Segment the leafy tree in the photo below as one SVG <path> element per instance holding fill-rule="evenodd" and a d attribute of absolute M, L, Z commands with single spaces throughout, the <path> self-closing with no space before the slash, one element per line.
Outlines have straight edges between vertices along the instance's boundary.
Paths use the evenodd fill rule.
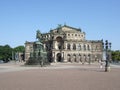
<path fill-rule="evenodd" d="M 3 46 L 0 46 L 0 60 L 4 59 L 3 58 Z"/>
<path fill-rule="evenodd" d="M 4 62 L 8 62 L 12 57 L 12 51 L 13 49 L 8 45 L 4 45 L 6 46 L 0 46 L 0 59 L 6 61 Z"/>
<path fill-rule="evenodd" d="M 14 48 L 14 51 L 17 52 L 24 52 L 25 51 L 25 47 L 23 46 L 18 46 Z"/>
<path fill-rule="evenodd" d="M 120 50 L 115 50 L 117 51 L 112 51 L 112 60 L 115 61 L 120 61 Z"/>
<path fill-rule="evenodd" d="M 18 46 L 14 48 L 12 48 L 8 45 L 2 46 L 0 44 L 0 60 L 5 60 L 3 61 L 7 62 L 12 59 L 12 53 L 16 54 L 14 53 L 18 52 L 24 52 L 25 51 L 25 47 L 23 46 Z"/>

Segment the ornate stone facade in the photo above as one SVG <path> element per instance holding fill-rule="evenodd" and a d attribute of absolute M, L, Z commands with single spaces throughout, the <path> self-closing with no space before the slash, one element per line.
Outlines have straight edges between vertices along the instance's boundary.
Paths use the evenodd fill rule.
<path fill-rule="evenodd" d="M 89 63 L 95 61 L 101 60 L 103 55 L 102 52 L 102 40 L 86 40 L 85 35 L 86 35 L 85 32 L 82 32 L 81 29 L 77 28 L 74 28 L 66 25 L 62 26 L 60 25 L 55 29 L 49 31 L 51 32 L 42 34 L 42 37 L 45 49 L 47 50 L 50 63 L 51 62 L 79 62 L 83 63 L 87 62 Z M 34 42 L 26 42 L 25 45 L 25 60 L 29 60 L 28 59 L 30 56 L 30 52 L 34 52 L 33 51 Z"/>

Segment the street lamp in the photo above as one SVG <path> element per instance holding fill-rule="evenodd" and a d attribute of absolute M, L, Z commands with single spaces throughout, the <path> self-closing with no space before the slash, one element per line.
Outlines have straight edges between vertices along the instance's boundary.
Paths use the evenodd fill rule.
<path fill-rule="evenodd" d="M 110 56 L 111 52 L 110 54 L 111 50 L 111 43 L 109 42 L 108 41 L 107 39 L 104 44 L 104 41 L 102 45 L 103 45 L 103 52 L 105 50 L 106 55 L 105 68 L 105 72 L 111 71 L 110 70 Z"/>

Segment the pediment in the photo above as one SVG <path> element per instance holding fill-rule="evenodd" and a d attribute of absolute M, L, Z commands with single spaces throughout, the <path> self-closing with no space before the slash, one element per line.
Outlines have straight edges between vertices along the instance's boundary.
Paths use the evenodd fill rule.
<path fill-rule="evenodd" d="M 61 29 L 63 30 L 61 31 L 68 32 L 81 32 L 81 29 L 76 28 L 64 25 Z"/>
<path fill-rule="evenodd" d="M 80 32 L 81 32 L 81 29 L 72 27 L 65 25 L 64 26 L 60 26 L 57 28 L 51 31 L 55 33 L 58 32 L 77 32 L 75 33 Z"/>

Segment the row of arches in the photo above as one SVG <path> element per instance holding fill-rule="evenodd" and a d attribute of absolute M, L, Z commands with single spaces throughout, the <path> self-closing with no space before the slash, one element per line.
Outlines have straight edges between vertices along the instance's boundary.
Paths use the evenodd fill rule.
<path fill-rule="evenodd" d="M 70 50 L 85 50 L 83 51 L 89 50 L 87 51 L 91 50 L 91 46 L 88 44 L 80 45 L 82 44 L 74 44 L 76 43 L 70 44 L 68 42 L 67 47 L 67 49 Z"/>
<path fill-rule="evenodd" d="M 91 46 L 90 44 L 82 44 L 70 43 L 66 43 L 66 49 L 71 50 L 82 50 L 83 48 L 84 52 L 86 50 L 90 50 Z M 65 44 L 64 43 L 62 37 L 57 37 L 56 40 L 57 41 L 56 44 L 56 48 L 61 49 L 63 47 L 64 47 Z"/>
<path fill-rule="evenodd" d="M 67 36 L 74 37 L 78 37 L 76 36 L 83 37 L 85 36 L 83 34 L 79 34 L 75 33 L 76 34 L 71 33 L 73 34 L 68 33 Z"/>
<path fill-rule="evenodd" d="M 67 53 L 61 52 L 63 53 L 60 52 L 58 53 L 53 53 L 52 57 L 53 55 L 53 61 L 58 62 L 65 62 L 63 61 L 68 62 L 81 62 L 82 63 L 87 62 L 88 63 L 101 60 L 102 56 L 101 54 L 96 54 L 86 53 L 88 54 L 82 53 Z"/>
<path fill-rule="evenodd" d="M 86 55 L 88 54 L 81 55 L 81 54 L 76 55 L 78 54 L 67 54 L 67 61 L 70 62 L 84 62 L 82 61 L 87 62 L 90 60 L 91 60 L 91 55 L 90 54 Z"/>
<path fill-rule="evenodd" d="M 91 55 L 89 53 L 88 55 L 84 54 L 85 55 L 77 54 L 67 54 L 67 61 L 70 62 L 89 62 L 91 59 Z M 61 53 L 57 53 L 56 56 L 57 63 L 58 62 L 63 62 L 63 60 L 64 62 L 63 57 Z"/>

